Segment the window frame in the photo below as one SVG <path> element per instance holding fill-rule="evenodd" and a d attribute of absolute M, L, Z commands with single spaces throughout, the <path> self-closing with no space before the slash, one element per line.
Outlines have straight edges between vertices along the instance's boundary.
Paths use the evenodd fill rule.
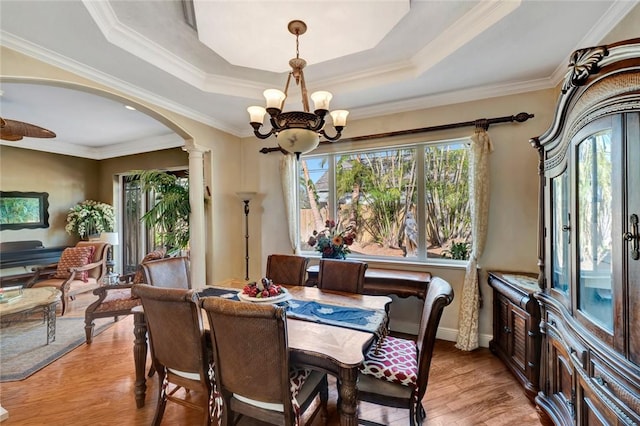
<path fill-rule="evenodd" d="M 470 143 L 470 136 L 460 136 L 462 137 L 427 141 L 423 140 L 407 143 L 380 145 L 374 145 L 361 148 L 340 150 L 336 149 L 302 155 L 300 160 L 326 157 L 328 164 L 328 174 L 329 202 L 333 207 L 332 216 L 337 215 L 337 196 L 335 183 L 336 177 L 336 164 L 338 157 L 345 155 L 351 155 L 359 153 L 414 149 L 416 165 L 421 163 L 424 167 L 416 167 L 416 206 L 425 206 L 426 190 L 426 182 L 425 151 L 427 147 L 431 147 L 460 144 L 469 147 Z M 462 260 L 447 258 L 428 257 L 425 224 L 426 208 L 416 208 L 416 219 L 419 225 L 418 242 L 418 251 L 416 257 L 376 256 L 371 256 L 354 253 L 349 254 L 349 258 L 377 264 L 412 265 L 430 265 L 463 268 L 468 264 L 468 260 Z M 296 189 L 296 230 L 298 242 L 302 242 L 300 215 L 300 192 Z M 304 250 L 299 246 L 299 254 L 313 258 L 321 258 L 320 254 L 314 250 Z M 301 166 L 299 160 L 296 164 L 296 173 L 295 178 L 299 180 L 301 173 Z"/>

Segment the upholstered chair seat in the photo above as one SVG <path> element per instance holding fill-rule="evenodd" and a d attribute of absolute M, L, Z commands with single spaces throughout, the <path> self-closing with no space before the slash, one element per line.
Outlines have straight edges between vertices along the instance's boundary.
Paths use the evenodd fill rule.
<path fill-rule="evenodd" d="M 129 315 L 133 308 L 141 304 L 140 299 L 132 295 L 131 288 L 133 284 L 144 283 L 144 273 L 141 265 L 147 262 L 164 258 L 166 253 L 162 250 L 156 250 L 145 255 L 137 269 L 137 273 L 126 275 L 121 277 L 122 282 L 116 285 L 103 286 L 94 290 L 93 293 L 98 296 L 97 300 L 87 307 L 85 314 L 85 326 L 86 342 L 91 344 L 95 325 L 94 320 L 98 318 L 106 318 L 113 317 L 116 322 L 119 317 Z"/>
<path fill-rule="evenodd" d="M 378 347 L 369 350 L 361 367 L 358 380 L 358 400 L 392 407 L 410 409 L 410 425 L 421 424 L 426 416 L 422 401 L 427 388 L 430 366 L 438 327 L 443 310 L 454 298 L 452 287 L 441 278 L 434 277 L 429 284 L 423 308 L 418 337 L 416 341 L 388 336 Z"/>

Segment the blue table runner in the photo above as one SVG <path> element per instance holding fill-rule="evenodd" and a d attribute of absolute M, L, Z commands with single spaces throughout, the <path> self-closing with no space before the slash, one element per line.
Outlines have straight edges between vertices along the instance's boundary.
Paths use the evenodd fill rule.
<path fill-rule="evenodd" d="M 386 327 L 386 312 L 382 311 L 351 307 L 327 304 L 314 301 L 292 299 L 276 303 L 277 305 L 286 307 L 286 311 L 287 317 L 297 319 L 348 328 L 377 334 L 379 336 L 385 335 Z M 233 300 L 239 300 L 236 290 L 225 289 L 209 287 L 197 293 L 201 297 L 221 297 Z"/>

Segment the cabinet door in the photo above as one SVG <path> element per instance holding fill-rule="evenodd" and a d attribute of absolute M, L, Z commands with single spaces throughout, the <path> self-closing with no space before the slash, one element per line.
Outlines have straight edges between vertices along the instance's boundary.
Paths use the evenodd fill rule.
<path fill-rule="evenodd" d="M 509 313 L 509 326 L 511 331 L 510 335 L 508 352 L 512 362 L 524 373 L 526 372 L 527 364 L 528 323 L 529 315 L 524 311 L 518 307 L 512 304 Z"/>
<path fill-rule="evenodd" d="M 494 309 L 496 309 L 497 316 L 495 316 L 497 323 L 495 329 L 495 334 L 494 339 L 502 352 L 509 354 L 508 344 L 509 338 L 509 334 L 511 331 L 509 324 L 510 301 L 504 296 L 495 291 L 494 294 L 495 301 L 494 305 Z"/>
<path fill-rule="evenodd" d="M 614 216 L 619 210 L 619 206 L 614 206 L 614 191 L 620 191 L 620 188 L 613 188 L 613 181 L 620 179 L 613 174 L 620 173 L 620 167 L 613 168 L 614 160 L 618 160 L 621 143 L 619 117 L 606 117 L 595 122 L 587 127 L 574 139 L 575 200 L 575 244 L 577 292 L 574 298 L 577 310 L 586 325 L 611 344 L 614 328 L 614 306 L 615 290 L 613 276 L 613 265 L 615 261 L 612 257 Z"/>
<path fill-rule="evenodd" d="M 570 234 L 571 226 L 569 182 L 569 174 L 566 169 L 560 175 L 551 179 L 551 233 L 552 237 L 551 248 L 551 288 L 554 296 L 563 301 L 566 308 L 571 309 L 570 303 L 571 299 L 570 294 Z"/>
<path fill-rule="evenodd" d="M 578 417 L 578 424 L 586 426 L 608 426 L 612 425 L 623 424 L 617 417 L 614 412 L 602 402 L 601 398 L 598 397 L 583 379 L 581 376 L 578 380 L 578 397 L 580 400 Z"/>
<path fill-rule="evenodd" d="M 558 415 L 562 418 L 561 424 L 573 424 L 575 419 L 575 400 L 576 396 L 575 391 L 575 374 L 569 353 L 562 343 L 554 338 L 549 336 L 547 340 L 547 348 L 549 360 L 549 378 L 550 380 L 548 392 L 555 406 L 558 411 Z"/>
<path fill-rule="evenodd" d="M 626 325 L 629 335 L 625 336 L 621 332 L 621 339 L 616 341 L 616 347 L 624 348 L 624 337 L 628 337 L 629 359 L 637 365 L 640 365 L 640 304 L 640 226 L 639 222 L 640 214 L 640 113 L 628 113 L 625 118 L 626 139 L 627 139 L 625 158 L 626 181 L 622 183 L 627 190 L 625 194 L 627 210 L 624 215 L 621 226 L 624 243 L 619 257 L 626 260 L 622 274 L 626 276 L 628 294 L 619 301 L 620 307 L 616 307 L 616 311 L 623 312 L 624 304 L 628 301 L 629 318 Z"/>

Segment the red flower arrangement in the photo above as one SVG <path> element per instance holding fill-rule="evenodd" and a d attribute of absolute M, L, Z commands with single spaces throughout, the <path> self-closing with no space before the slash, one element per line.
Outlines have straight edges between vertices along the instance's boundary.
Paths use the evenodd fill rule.
<path fill-rule="evenodd" d="M 314 230 L 312 235 L 307 242 L 312 247 L 321 253 L 323 258 L 337 258 L 342 259 L 346 258 L 346 254 L 351 253 L 349 248 L 355 240 L 355 233 L 350 225 L 345 231 L 338 231 L 335 221 L 331 220 L 327 220 L 324 229 L 320 231 Z"/>

